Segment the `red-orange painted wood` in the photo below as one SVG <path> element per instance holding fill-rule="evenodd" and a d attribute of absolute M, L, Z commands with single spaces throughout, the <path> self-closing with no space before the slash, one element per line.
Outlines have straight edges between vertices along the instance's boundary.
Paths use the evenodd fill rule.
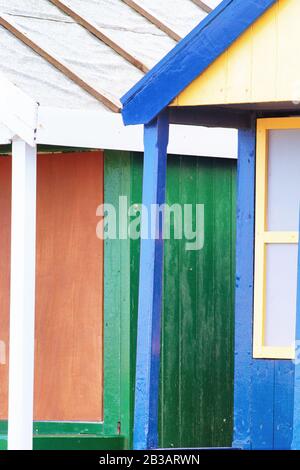
<path fill-rule="evenodd" d="M 0 342 L 0 406 L 0 419 L 6 419 L 8 412 L 8 355 L 9 333 L 9 302 L 10 280 L 10 260 L 11 206 L 11 158 L 2 156 L 0 158 Z"/>
<path fill-rule="evenodd" d="M 96 208 L 103 200 L 103 154 L 99 152 L 86 152 L 84 153 L 52 154 L 39 154 L 38 159 L 37 182 L 37 246 L 36 279 L 35 390 L 34 420 L 56 421 L 98 421 L 102 420 L 103 370 L 102 364 L 103 350 L 103 242 L 96 237 Z M 3 330 L 7 339 L 9 286 L 3 280 L 3 273 L 0 279 L 1 296 L 0 301 L 5 307 L 5 324 Z M 0 417 L 7 418 L 7 367 L 3 367 L 2 376 L 5 390 L 1 390 Z M 9 193 L 8 187 L 8 202 L 4 202 L 1 188 L 0 204 L 1 220 L 10 220 Z M 4 227 L 0 221 L 0 243 L 3 237 L 9 244 L 10 234 L 10 226 L 8 222 Z M 9 279 L 9 258 L 7 254 L 0 263 L 5 263 L 4 272 Z M 0 163 L 0 181 L 9 181 L 6 168 L 6 177 Z"/>

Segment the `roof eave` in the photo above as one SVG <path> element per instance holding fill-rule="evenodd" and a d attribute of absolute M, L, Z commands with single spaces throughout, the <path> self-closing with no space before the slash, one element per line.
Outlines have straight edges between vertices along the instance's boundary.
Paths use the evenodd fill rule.
<path fill-rule="evenodd" d="M 183 90 L 194 80 L 215 60 L 253 23 L 269 8 L 278 0 L 224 0 L 221 4 L 210 14 L 141 80 L 120 99 L 123 105 L 122 113 L 124 125 L 143 124 L 149 123 L 153 119 Z"/>

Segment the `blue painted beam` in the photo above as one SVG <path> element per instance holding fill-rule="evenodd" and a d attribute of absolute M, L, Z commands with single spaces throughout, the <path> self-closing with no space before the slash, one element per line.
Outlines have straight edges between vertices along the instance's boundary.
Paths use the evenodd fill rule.
<path fill-rule="evenodd" d="M 233 447 L 237 448 L 250 449 L 252 444 L 251 439 L 251 412 L 252 390 L 252 333 L 253 303 L 254 273 L 254 221 L 255 179 L 255 159 L 256 137 L 255 120 L 253 120 L 252 129 L 239 130 L 238 159 L 237 202 L 237 229 L 236 252 L 236 289 L 235 312 L 235 352 L 234 405 L 234 434 Z"/>
<path fill-rule="evenodd" d="M 277 1 L 275 0 L 223 0 L 217 8 L 210 14 L 168 54 L 127 93 L 121 99 L 123 106 L 122 114 L 125 125 L 133 124 L 148 123 L 157 115 L 185 88 L 195 79 L 215 60 L 272 5 Z"/>
<path fill-rule="evenodd" d="M 300 450 L 300 241 L 299 239 L 298 258 L 298 275 L 297 298 L 297 304 L 296 327 L 295 350 L 295 365 L 294 388 L 294 404 L 293 417 L 294 415 L 293 424 L 293 432 L 292 449 L 296 450 Z M 299 227 L 299 234 L 300 232 L 300 226 Z M 300 225 L 300 219 L 298 224 Z"/>
<path fill-rule="evenodd" d="M 160 359 L 160 343 L 163 271 L 163 218 L 155 218 L 155 227 L 150 227 L 151 206 L 164 204 L 165 200 L 167 152 L 169 129 L 168 114 L 166 110 L 149 124 L 145 126 L 144 137 L 143 202 L 141 233 L 142 231 L 140 261 L 139 296 L 136 371 L 134 426 L 134 436 L 133 441 L 134 449 L 145 449 L 158 448 L 158 414 Z M 143 231 L 148 227 L 148 235 Z M 151 235 L 151 231 L 156 234 L 155 238 Z"/>

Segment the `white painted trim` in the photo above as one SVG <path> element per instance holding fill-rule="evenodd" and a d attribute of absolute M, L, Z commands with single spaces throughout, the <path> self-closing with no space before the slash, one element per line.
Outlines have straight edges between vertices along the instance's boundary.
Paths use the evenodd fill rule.
<path fill-rule="evenodd" d="M 70 146 L 86 148 L 97 148 L 115 150 L 136 151 L 143 152 L 143 126 L 123 126 L 122 115 L 106 111 L 72 110 L 40 106 L 38 116 L 37 143 L 47 145 Z M 168 152 L 183 155 L 232 158 L 237 158 L 237 130 L 225 129 L 206 128 L 198 126 L 192 126 L 170 125 L 170 140 Z"/>
<path fill-rule="evenodd" d="M 37 124 L 38 104 L 30 97 L 3 76 L 0 74 L 0 122 L 5 126 L 12 131 L 12 133 L 20 138 L 30 145 L 34 145 Z"/>
<path fill-rule="evenodd" d="M 135 151 L 143 152 L 143 126 L 134 126 L 124 127 L 121 114 L 103 110 L 66 109 L 54 107 L 39 106 L 34 100 L 4 77 L 0 75 L 0 123 L 4 126 L 0 133 L 0 144 L 5 144 L 16 135 L 30 145 L 38 144 L 64 146 L 83 148 L 97 148 L 114 150 Z M 229 158 L 237 158 L 237 131 L 230 129 L 205 128 L 200 126 L 170 125 L 170 134 L 169 153 L 184 155 Z"/>
<path fill-rule="evenodd" d="M 10 144 L 13 137 L 13 132 L 5 126 L 0 124 L 0 145 L 5 145 Z"/>
<path fill-rule="evenodd" d="M 35 251 L 36 229 L 36 147 L 31 147 L 23 141 L 14 138 L 12 148 L 12 219 L 11 242 L 11 275 L 10 298 L 10 318 L 9 399 L 8 422 L 8 450 L 32 450 L 33 421 L 34 356 L 35 287 Z"/>

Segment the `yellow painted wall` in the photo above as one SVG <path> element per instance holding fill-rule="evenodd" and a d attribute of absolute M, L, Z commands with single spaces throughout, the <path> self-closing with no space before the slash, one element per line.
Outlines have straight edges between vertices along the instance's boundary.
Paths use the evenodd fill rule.
<path fill-rule="evenodd" d="M 270 9 L 247 30 L 243 35 L 176 98 L 172 104 L 178 106 L 271 102 L 300 101 L 300 0 L 278 0 Z"/>

